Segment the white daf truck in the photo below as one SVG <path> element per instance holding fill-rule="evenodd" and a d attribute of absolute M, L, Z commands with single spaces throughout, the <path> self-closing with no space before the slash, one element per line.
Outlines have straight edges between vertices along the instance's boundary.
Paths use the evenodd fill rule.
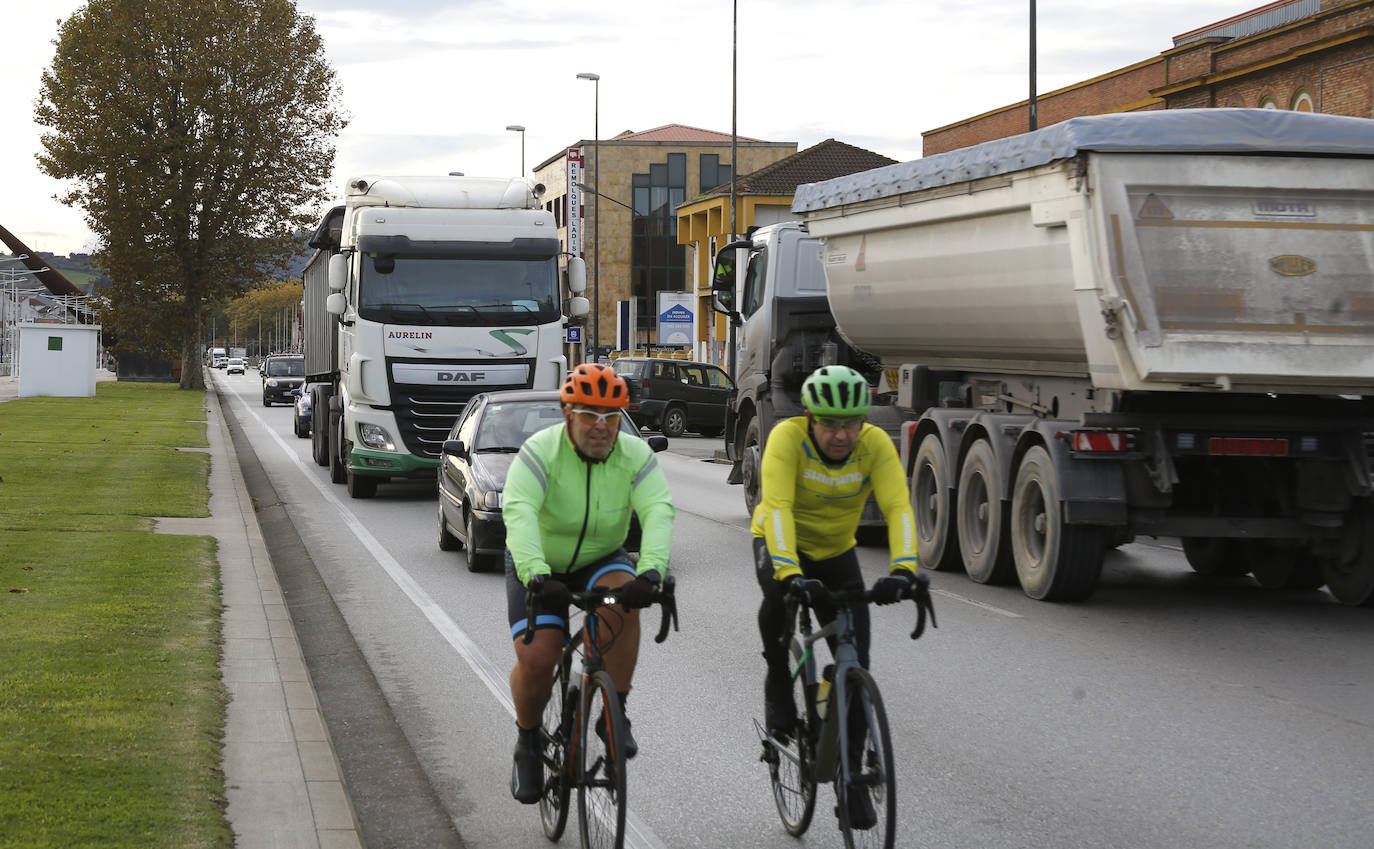
<path fill-rule="evenodd" d="M 308 245 L 316 249 L 304 272 L 305 373 L 314 411 L 312 433 L 314 458 L 355 498 L 372 497 L 379 482 L 394 478 L 433 478 L 444 438 L 468 400 L 479 392 L 503 389 L 557 389 L 567 369 L 563 339 L 568 317 L 587 313 L 584 261 L 563 255 L 553 214 L 542 208 L 543 185 L 530 180 L 463 177 L 386 177 L 369 175 L 348 180 L 345 203 L 327 213 Z"/>
<path fill-rule="evenodd" d="M 843 342 L 870 353 L 898 375 L 893 405 L 904 422 L 893 429 L 907 466 L 923 564 L 934 569 L 962 568 L 978 582 L 1018 581 L 1029 597 L 1079 601 L 1094 592 L 1108 547 L 1139 534 L 1179 536 L 1192 568 L 1206 574 L 1250 574 L 1265 587 L 1328 590 L 1346 605 L 1374 602 L 1374 120 L 1262 110 L 1200 109 L 1079 117 L 1039 131 L 800 188 L 792 206 L 819 247 L 830 309 Z"/>

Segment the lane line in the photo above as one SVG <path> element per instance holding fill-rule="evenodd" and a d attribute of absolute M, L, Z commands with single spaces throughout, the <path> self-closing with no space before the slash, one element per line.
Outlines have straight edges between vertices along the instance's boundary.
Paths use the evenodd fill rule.
<path fill-rule="evenodd" d="M 297 468 L 316 488 L 327 502 L 339 511 L 349 529 L 367 551 L 371 553 L 385 572 L 478 677 L 514 721 L 515 709 L 509 692 L 508 671 L 499 669 L 387 551 L 335 494 L 332 483 L 327 483 L 316 476 L 313 458 L 309 467 L 295 449 L 282 438 L 237 391 L 231 388 L 236 399 L 282 449 Z M 666 844 L 633 812 L 627 811 L 624 844 L 632 849 L 666 849 Z"/>
<path fill-rule="evenodd" d="M 935 594 L 1001 615 L 1005 617 L 1016 619 L 1025 618 L 1020 614 L 983 602 L 977 601 L 943 589 L 932 588 L 930 593 Z"/>

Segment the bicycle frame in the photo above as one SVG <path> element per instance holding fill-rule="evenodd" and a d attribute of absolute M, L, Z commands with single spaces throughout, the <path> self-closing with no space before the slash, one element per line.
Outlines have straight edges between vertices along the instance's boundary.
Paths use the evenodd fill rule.
<path fill-rule="evenodd" d="M 848 722 L 837 721 L 842 717 L 847 717 L 849 709 L 847 688 L 842 685 L 848 670 L 859 666 L 857 650 L 853 643 L 853 617 L 847 605 L 839 605 L 835 611 L 835 617 L 828 625 L 813 631 L 808 608 L 799 608 L 799 635 L 793 637 L 790 650 L 794 664 L 792 677 L 803 676 L 808 725 L 818 731 L 817 747 L 813 778 L 818 781 L 850 781 L 848 760 L 838 757 L 840 751 L 847 751 L 849 740 Z M 815 643 L 833 636 L 837 640 L 833 651 L 835 667 L 824 720 L 818 716 L 815 694 L 819 685 L 814 649 Z M 837 761 L 841 773 L 836 777 Z M 780 750 L 780 754 L 791 757 L 789 753 Z"/>

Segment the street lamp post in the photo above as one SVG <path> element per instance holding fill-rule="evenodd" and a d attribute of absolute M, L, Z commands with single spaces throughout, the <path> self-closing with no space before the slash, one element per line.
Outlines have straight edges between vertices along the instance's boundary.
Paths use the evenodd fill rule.
<path fill-rule="evenodd" d="M 592 362 L 598 361 L 600 308 L 599 301 L 599 199 L 594 209 L 593 232 L 593 253 L 595 260 L 593 268 L 593 333 Z M 578 73 L 576 78 L 593 81 L 594 85 L 594 129 L 593 194 L 600 199 L 599 188 L 599 75 L 594 73 Z"/>
<path fill-rule="evenodd" d="M 515 131 L 520 133 L 521 145 L 521 165 L 520 176 L 525 177 L 525 127 L 521 125 L 509 125 L 504 128 L 508 131 Z"/>

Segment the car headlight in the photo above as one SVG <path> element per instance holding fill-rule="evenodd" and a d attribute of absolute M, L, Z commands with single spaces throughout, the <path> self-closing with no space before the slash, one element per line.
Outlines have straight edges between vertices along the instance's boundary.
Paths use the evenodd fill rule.
<path fill-rule="evenodd" d="M 366 447 L 378 450 L 394 451 L 395 447 L 388 432 L 381 426 L 369 423 L 359 423 L 358 428 L 359 439 Z"/>
<path fill-rule="evenodd" d="M 499 490 L 478 491 L 476 500 L 482 509 L 489 510 L 500 510 L 503 506 L 503 492 Z"/>
<path fill-rule="evenodd" d="M 278 383 L 277 379 L 273 378 L 267 378 L 266 384 L 271 387 L 277 387 Z"/>

